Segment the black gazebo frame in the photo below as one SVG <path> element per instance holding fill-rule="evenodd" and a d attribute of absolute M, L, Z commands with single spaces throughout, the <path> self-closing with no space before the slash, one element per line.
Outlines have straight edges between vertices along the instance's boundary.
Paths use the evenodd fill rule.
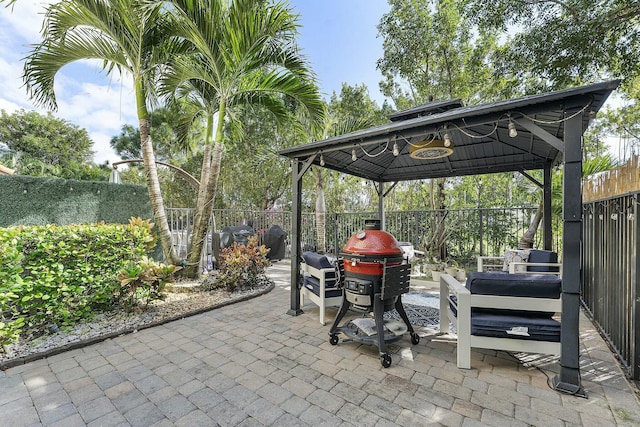
<path fill-rule="evenodd" d="M 551 249 L 551 173 L 554 166 L 562 164 L 564 169 L 563 193 L 562 304 L 560 373 L 554 379 L 554 388 L 560 392 L 586 396 L 581 383 L 579 364 L 579 330 L 582 210 L 581 178 L 582 174 L 582 137 L 591 120 L 621 81 L 613 80 L 595 84 L 504 101 L 466 107 L 458 100 L 434 102 L 390 115 L 391 123 L 283 150 L 278 153 L 292 159 L 292 223 L 291 304 L 288 314 L 300 315 L 299 271 L 301 219 L 302 179 L 311 166 L 323 167 L 370 180 L 375 183 L 378 196 L 379 218 L 384 229 L 384 198 L 398 181 L 518 171 L 533 180 L 525 171 L 543 170 L 543 200 L 544 248 Z M 454 152 L 448 156 L 431 159 L 414 159 L 409 151 L 437 142 L 442 148 L 444 140 Z M 385 182 L 393 184 L 385 191 Z"/>

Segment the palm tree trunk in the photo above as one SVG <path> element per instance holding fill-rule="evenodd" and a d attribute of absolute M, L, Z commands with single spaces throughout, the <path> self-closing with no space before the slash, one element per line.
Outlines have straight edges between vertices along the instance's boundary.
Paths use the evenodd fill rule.
<path fill-rule="evenodd" d="M 207 120 L 207 128 L 203 153 L 203 161 L 197 199 L 196 206 L 200 206 L 204 201 L 206 194 L 206 184 L 209 179 L 211 164 L 211 147 L 212 135 L 215 130 L 213 126 L 214 121 L 212 116 L 209 116 Z"/>
<path fill-rule="evenodd" d="M 184 275 L 191 278 L 197 278 L 200 272 L 198 268 L 203 247 L 207 237 L 207 233 L 219 177 L 220 171 L 223 148 L 222 140 L 223 134 L 223 126 L 226 109 L 226 104 L 221 101 L 219 110 L 217 126 L 215 132 L 215 140 L 211 154 L 203 159 L 203 177 L 206 164 L 208 164 L 208 179 L 200 182 L 201 188 L 200 192 L 204 194 L 202 198 L 199 197 L 197 202 L 192 235 L 188 255 L 188 264 L 185 270 Z M 204 192 L 202 189 L 204 185 Z"/>
<path fill-rule="evenodd" d="M 519 248 L 532 248 L 535 240 L 535 236 L 543 217 L 543 202 L 541 201 L 538 206 L 537 210 L 532 220 L 528 229 L 522 236 L 519 243 Z"/>
<path fill-rule="evenodd" d="M 199 246 L 200 250 L 194 253 L 194 248 L 199 245 L 194 245 L 197 236 L 201 236 L 202 232 L 202 211 L 201 207 L 206 204 L 206 193 L 211 167 L 212 136 L 215 131 L 213 116 L 209 115 L 207 119 L 207 125 L 206 134 L 203 152 L 203 160 L 199 186 L 194 217 L 194 222 L 188 245 L 187 256 L 187 266 L 178 274 L 188 278 L 197 278 L 200 273 L 199 269 L 200 255 L 204 242 Z"/>
<path fill-rule="evenodd" d="M 151 205 L 154 215 L 155 224 L 158 229 L 159 236 L 165 258 L 168 263 L 178 265 L 179 260 L 172 242 L 171 234 L 166 215 L 157 172 L 156 161 L 150 134 L 150 125 L 148 117 L 144 87 L 141 79 L 139 78 L 135 81 L 136 87 L 136 96 L 141 142 L 141 147 L 147 187 Z"/>

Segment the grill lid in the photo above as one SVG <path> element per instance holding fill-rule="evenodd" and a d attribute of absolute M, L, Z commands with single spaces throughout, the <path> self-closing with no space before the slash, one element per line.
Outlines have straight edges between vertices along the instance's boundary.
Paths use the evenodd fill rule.
<path fill-rule="evenodd" d="M 388 256 L 402 256 L 403 252 L 398 242 L 393 235 L 385 231 L 380 230 L 380 224 L 379 220 L 367 220 L 365 223 L 365 229 L 352 235 L 343 248 L 344 254 L 350 254 L 366 256 L 375 256 L 379 257 Z"/>

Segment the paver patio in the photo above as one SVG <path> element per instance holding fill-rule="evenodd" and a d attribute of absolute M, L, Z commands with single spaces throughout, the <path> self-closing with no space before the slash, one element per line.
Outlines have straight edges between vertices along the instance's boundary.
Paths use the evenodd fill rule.
<path fill-rule="evenodd" d="M 581 321 L 581 359 L 583 384 L 589 395 L 587 399 L 556 393 L 547 384 L 559 369 L 557 358 L 538 356 L 515 357 L 504 352 L 484 351 L 472 352 L 472 370 L 460 370 L 456 367 L 455 336 L 431 336 L 429 330 L 417 328 L 423 338 L 413 347 L 408 336 L 390 346 L 393 359 L 390 369 L 381 368 L 375 346 L 350 343 L 328 344 L 329 324 L 321 326 L 316 306 L 304 306 L 305 314 L 294 318 L 286 314 L 289 302 L 289 263 L 280 261 L 267 271 L 277 284 L 273 291 L 263 296 L 40 360 L 0 372 L 0 426 L 49 425 L 53 426 L 100 425 L 254 426 L 339 425 L 376 426 L 394 425 L 411 426 L 440 425 L 463 426 L 486 425 L 509 426 L 573 426 L 640 425 L 640 406 L 633 386 L 628 383 L 608 348 L 584 315 Z"/>

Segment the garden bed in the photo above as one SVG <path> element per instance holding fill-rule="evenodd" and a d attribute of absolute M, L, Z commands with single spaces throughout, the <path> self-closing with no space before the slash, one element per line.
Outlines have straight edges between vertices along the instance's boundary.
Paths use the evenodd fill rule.
<path fill-rule="evenodd" d="M 79 323 L 72 327 L 64 328 L 56 332 L 32 339 L 22 338 L 18 341 L 6 346 L 4 352 L 0 352 L 0 369 L 5 370 L 11 367 L 26 363 L 72 349 L 81 347 L 117 336 L 193 315 L 265 294 L 273 289 L 273 282 L 265 279 L 260 285 L 252 289 L 230 292 L 223 288 L 204 292 L 192 292 L 166 293 L 165 299 L 152 301 L 147 307 L 139 307 L 133 311 L 121 309 L 99 314 L 89 321 Z"/>

